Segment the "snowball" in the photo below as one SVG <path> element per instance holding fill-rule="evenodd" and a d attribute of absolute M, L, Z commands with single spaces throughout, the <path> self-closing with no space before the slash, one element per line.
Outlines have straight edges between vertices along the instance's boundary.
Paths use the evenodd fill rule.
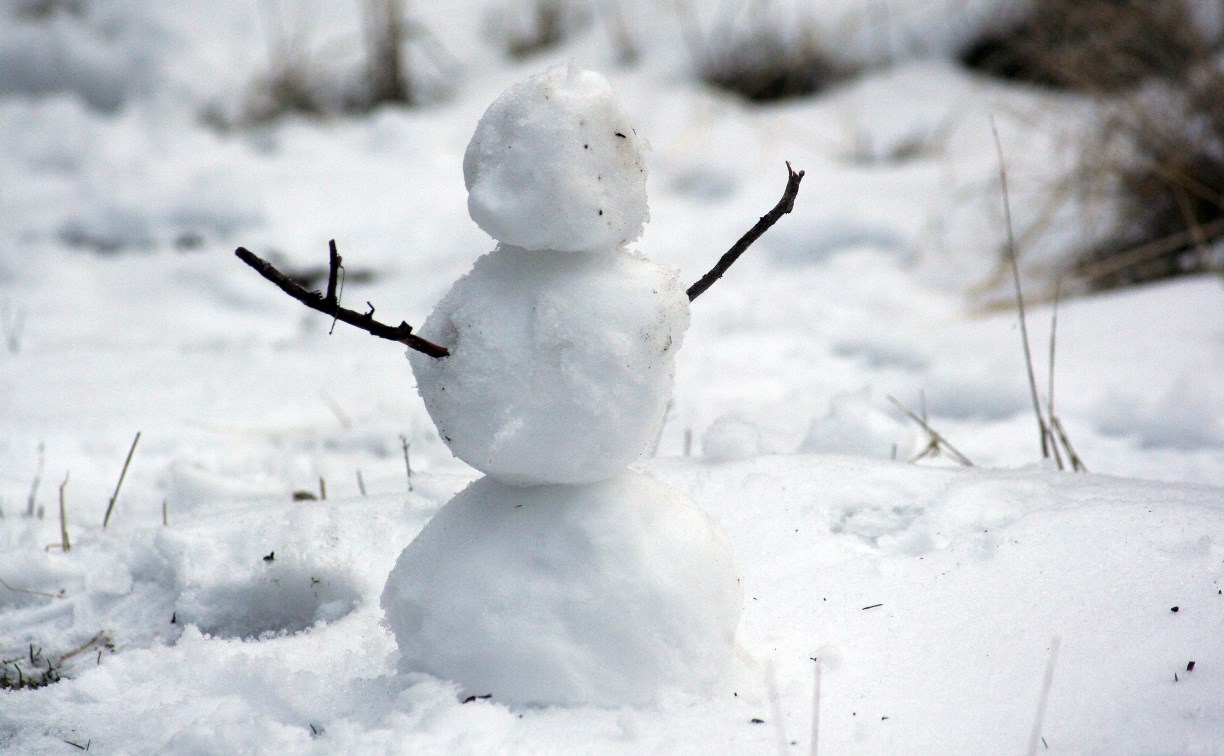
<path fill-rule="evenodd" d="M 729 667 L 742 598 L 730 545 L 718 526 L 683 495 L 639 473 L 626 472 L 616 478 L 582 486 L 513 487 L 482 477 L 446 504 L 400 556 L 380 600 L 400 650 L 402 671 L 421 671 L 459 682 L 468 694 L 491 694 L 497 702 L 532 705 L 638 705 L 650 703 L 669 690 L 708 692 Z"/>
<path fill-rule="evenodd" d="M 702 439 L 702 452 L 707 458 L 718 462 L 733 461 L 747 459 L 757 455 L 759 451 L 759 432 L 754 424 L 733 415 L 725 415 L 718 418 L 707 430 Z"/>
<path fill-rule="evenodd" d="M 648 217 L 645 183 L 646 171 L 642 155 L 643 144 L 636 136 L 608 81 L 598 73 L 556 66 L 507 89 L 485 112 L 468 146 L 463 163 L 470 215 L 481 228 L 504 244 L 530 249 L 577 252 L 614 249 L 638 238 Z"/>
<path fill-rule="evenodd" d="M 903 460 L 912 453 L 916 443 L 915 433 L 910 427 L 874 402 L 868 392 L 851 392 L 833 397 L 828 414 L 814 419 L 799 451 L 806 453 L 827 453 L 886 458 L 895 455 Z"/>
<path fill-rule="evenodd" d="M 451 356 L 440 359 L 409 351 L 420 394 L 440 434 L 454 454 L 477 469 L 511 484 L 584 483 L 614 476 L 654 444 L 673 385 L 674 359 L 689 321 L 688 298 L 675 272 L 623 250 L 603 255 L 558 255 L 503 246 L 479 259 L 440 302 L 418 333 L 450 349 Z"/>

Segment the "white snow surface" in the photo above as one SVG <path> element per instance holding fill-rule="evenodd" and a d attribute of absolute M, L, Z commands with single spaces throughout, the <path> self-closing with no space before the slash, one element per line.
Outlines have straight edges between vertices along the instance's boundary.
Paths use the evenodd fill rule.
<path fill-rule="evenodd" d="M 723 681 L 732 659 L 735 632 L 742 605 L 742 592 L 730 544 L 720 528 L 686 496 L 639 473 L 629 472 L 607 480 L 579 486 L 512 487 L 484 476 L 443 506 L 399 558 L 380 600 L 399 648 L 402 672 L 425 672 L 460 683 L 464 695 L 488 695 L 509 704 L 642 706 L 679 691 L 708 695 Z"/>
<path fill-rule="evenodd" d="M 409 353 L 419 392 L 444 441 L 461 460 L 502 481 L 522 485 L 593 482 L 616 475 L 655 444 L 673 388 L 674 360 L 689 322 L 689 302 L 676 272 L 627 251 L 562 256 L 504 246 L 481 257 L 438 304 L 418 333 L 452 351 L 441 360 L 413 351 Z"/>
<path fill-rule="evenodd" d="M 582 252 L 615 250 L 638 238 L 648 217 L 643 141 L 637 137 L 608 80 L 600 74 L 570 66 L 557 66 L 508 88 L 484 113 L 469 144 L 463 160 L 464 179 L 469 193 L 468 206 L 472 219 L 495 240 L 525 249 Z"/>
<path fill-rule="evenodd" d="M 292 117 L 258 128 L 216 129 L 201 113 L 240 111 L 251 83 L 265 77 L 276 30 L 298 30 L 290 47 L 333 86 L 363 70 L 359 3 L 22 2 L 67 15 L 0 19 L 0 154 L 0 661 L 8 672 L 50 659 L 64 678 L 42 689 L 0 690 L 0 752 L 17 754 L 108 753 L 871 753 L 1023 753 L 1034 739 L 1039 753 L 1222 753 L 1224 739 L 1224 287 L 1209 275 L 1061 301 L 1058 309 L 1056 408 L 1090 474 L 1058 473 L 1041 461 L 1014 307 L 982 308 L 1009 298 L 992 116 L 1005 150 L 1040 394 L 1045 397 L 1051 283 L 1041 272 L 1105 228 L 1117 209 L 1086 200 L 1051 207 L 1060 180 L 1076 169 L 1076 138 L 1095 127 L 1089 101 L 991 81 L 962 70 L 946 55 L 1019 7 L 999 0 L 901 0 L 880 4 L 787 2 L 849 56 L 878 66 L 817 96 L 752 107 L 696 82 L 674 3 L 620 1 L 637 60 L 624 64 L 599 13 L 551 50 L 511 61 L 480 24 L 501 0 L 409 4 L 414 17 L 453 58 L 449 98 L 417 110 L 387 107 L 363 116 Z M 795 207 L 694 305 L 657 449 L 634 466 L 692 500 L 726 532 L 741 573 L 745 601 L 729 676 L 710 694 L 675 693 L 643 707 L 513 706 L 495 697 L 463 704 L 457 682 L 404 671 L 378 599 L 397 558 L 443 504 L 478 476 L 439 439 L 399 349 L 298 306 L 232 257 L 239 243 L 295 272 L 324 266 L 332 237 L 345 258 L 344 304 L 385 321 L 419 323 L 490 241 L 469 217 L 460 169 L 474 122 L 506 86 L 569 60 L 607 75 L 637 130 L 647 136 L 652 221 L 636 245 L 690 284 L 781 195 L 785 159 L 807 172 Z M 756 429 L 756 454 L 719 463 L 700 455 L 700 439 L 725 415 Z M 945 457 L 905 461 L 927 438 L 887 400 L 896 396 L 977 464 L 953 469 Z M 143 431 L 106 530 L 102 519 L 135 431 Z M 692 4 L 693 20 L 714 31 L 722 4 Z M 60 550 L 59 488 L 63 481 L 69 552 Z M 317 492 L 323 479 L 326 501 L 292 501 L 293 491 Z M 410 489 L 400 435 L 410 446 Z"/>

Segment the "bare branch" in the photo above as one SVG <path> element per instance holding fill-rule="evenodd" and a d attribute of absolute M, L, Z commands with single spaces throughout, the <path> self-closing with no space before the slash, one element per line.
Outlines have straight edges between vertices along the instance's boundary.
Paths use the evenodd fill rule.
<path fill-rule="evenodd" d="M 692 302 L 723 276 L 730 267 L 746 250 L 784 215 L 790 213 L 793 209 L 800 183 L 805 174 L 803 170 L 796 172 L 787 161 L 788 179 L 784 193 L 780 201 L 765 215 L 725 253 L 720 258 L 713 268 L 687 289 L 688 298 Z"/>
<path fill-rule="evenodd" d="M 373 319 L 373 308 L 367 313 L 359 313 L 341 306 L 335 296 L 335 284 L 341 259 L 335 250 L 334 239 L 330 244 L 330 264 L 328 293 L 326 297 L 316 291 L 309 291 L 283 274 L 272 265 L 243 247 L 237 249 L 235 255 L 266 279 L 275 284 L 284 292 L 308 307 L 333 317 L 377 337 L 401 343 L 430 357 L 439 358 L 450 356 L 449 349 L 412 334 L 412 327 L 403 321 L 397 326 L 390 326 Z"/>

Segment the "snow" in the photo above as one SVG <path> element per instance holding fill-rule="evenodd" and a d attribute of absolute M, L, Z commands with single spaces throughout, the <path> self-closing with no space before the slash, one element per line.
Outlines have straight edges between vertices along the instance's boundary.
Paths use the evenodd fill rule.
<path fill-rule="evenodd" d="M 638 238 L 647 219 L 645 144 L 635 133 L 609 82 L 600 74 L 571 67 L 554 67 L 507 89 L 482 116 L 463 159 L 463 168 L 470 215 L 481 228 L 500 243 L 532 250 L 583 252 L 614 250 Z"/>
<path fill-rule="evenodd" d="M 466 695 L 488 695 L 512 705 L 646 705 L 671 692 L 707 693 L 714 689 L 730 665 L 742 597 L 731 548 L 723 532 L 688 498 L 641 474 L 628 472 L 608 480 L 580 486 L 517 487 L 482 477 L 441 508 L 392 569 L 381 603 L 400 650 L 402 671 L 424 671 L 458 682 Z"/>
<path fill-rule="evenodd" d="M 702 439 L 702 454 L 713 461 L 724 462 L 751 458 L 759 452 L 759 431 L 752 423 L 732 414 L 728 414 L 716 419 L 706 431 Z"/>
<path fill-rule="evenodd" d="M 1005 147 L 1017 228 L 1049 228 L 1022 236 L 1029 323 L 1043 396 L 1050 312 L 1042 266 L 1109 223 L 1112 208 L 1081 201 L 1049 211 L 1057 179 L 1074 168 L 1075 136 L 1092 128 L 1092 103 L 970 76 L 945 55 L 1004 10 L 996 0 L 890 3 L 886 21 L 864 17 L 863 3 L 839 1 L 816 17 L 834 46 L 880 66 L 812 98 L 752 108 L 696 82 L 673 10 L 645 0 L 620 2 L 641 57 L 620 64 L 599 19 L 549 51 L 515 62 L 481 40 L 482 0 L 411 7 L 459 64 L 450 99 L 422 108 L 285 120 L 257 128 L 216 129 L 200 113 L 236 110 L 267 68 L 268 21 L 249 3 L 95 3 L 36 32 L 63 61 L 24 90 L 0 95 L 0 498 L 0 660 L 54 659 L 63 679 L 44 688 L 0 691 L 0 752 L 75 753 L 68 740 L 99 752 L 810 753 L 815 710 L 819 753 L 990 753 L 1025 750 L 1034 728 L 1054 638 L 1059 644 L 1039 732 L 1051 753 L 1218 753 L 1224 750 L 1224 404 L 1224 289 L 1209 275 L 1061 301 L 1055 373 L 1057 410 L 1091 473 L 1058 473 L 1041 464 L 1016 320 L 997 254 L 1005 238 L 990 117 Z M 512 705 L 495 697 L 463 704 L 458 682 L 404 670 L 379 598 L 398 556 L 449 499 L 479 476 L 439 439 L 400 350 L 300 307 L 232 258 L 240 243 L 294 271 L 326 265 L 327 239 L 336 238 L 348 272 L 343 301 L 391 322 L 420 320 L 491 243 L 469 216 L 460 170 L 473 123 L 506 86 L 569 60 L 607 76 L 637 132 L 649 137 L 651 220 L 635 248 L 691 283 L 780 196 L 787 160 L 807 173 L 795 208 L 694 304 L 661 433 L 635 468 L 692 501 L 728 535 L 745 601 L 729 675 L 709 693 L 676 692 L 637 707 Z M 300 46 L 339 82 L 361 67 L 357 4 L 316 4 Z M 756 429 L 753 455 L 719 462 L 700 453 L 708 429 L 728 415 Z M 922 415 L 978 466 L 954 469 L 945 457 L 906 462 L 927 437 L 895 410 L 890 395 Z M 143 433 L 107 530 L 100 523 L 135 431 Z M 33 36 L 7 15 L 0 23 L 0 62 Z M 64 486 L 71 551 L 59 551 L 58 488 Z M 292 501 L 294 491 L 318 492 L 323 478 L 327 500 Z M 706 31 L 718 8 L 693 3 Z M 813 449 L 838 434 L 862 445 Z M 400 436 L 410 445 L 411 491 Z"/>
<path fill-rule="evenodd" d="M 439 360 L 414 351 L 409 353 L 419 392 L 443 440 L 461 460 L 505 482 L 522 485 L 593 482 L 616 475 L 655 444 L 672 392 L 675 357 L 688 324 L 688 300 L 676 272 L 625 251 L 563 256 L 502 246 L 481 258 L 440 302 L 418 333 L 452 350 L 449 357 Z"/>

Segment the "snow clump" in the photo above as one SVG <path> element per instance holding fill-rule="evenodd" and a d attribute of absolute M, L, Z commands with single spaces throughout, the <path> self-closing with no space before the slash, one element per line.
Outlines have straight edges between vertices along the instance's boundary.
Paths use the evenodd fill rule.
<path fill-rule="evenodd" d="M 689 322 L 688 298 L 675 272 L 623 250 L 601 255 L 565 255 L 503 247 L 480 258 L 468 274 L 459 280 L 426 320 L 418 333 L 450 349 L 450 356 L 439 360 L 416 352 L 408 352 L 422 399 L 443 440 L 460 459 L 503 482 L 522 485 L 593 482 L 616 475 L 651 446 L 660 428 L 673 385 L 674 358 Z"/>
<path fill-rule="evenodd" d="M 501 243 L 533 250 L 580 252 L 614 250 L 638 238 L 648 217 L 643 141 L 638 139 L 608 80 L 596 72 L 557 66 L 510 87 L 486 110 L 466 150 L 463 165 L 470 215 L 481 228 Z"/>
<path fill-rule="evenodd" d="M 729 414 L 721 416 L 710 425 L 702 439 L 702 451 L 704 456 L 714 462 L 728 462 L 748 459 L 757 455 L 760 451 L 759 432 L 755 425 L 735 415 Z"/>
<path fill-rule="evenodd" d="M 380 601 L 400 649 L 400 667 L 406 671 L 423 671 L 458 682 L 469 695 L 491 694 L 499 702 L 520 705 L 645 705 L 656 701 L 665 690 L 708 693 L 729 667 L 743 597 L 730 545 L 722 531 L 683 494 L 640 474 L 627 471 L 617 477 L 585 486 L 514 487 L 485 476 L 444 505 L 397 561 Z"/>

